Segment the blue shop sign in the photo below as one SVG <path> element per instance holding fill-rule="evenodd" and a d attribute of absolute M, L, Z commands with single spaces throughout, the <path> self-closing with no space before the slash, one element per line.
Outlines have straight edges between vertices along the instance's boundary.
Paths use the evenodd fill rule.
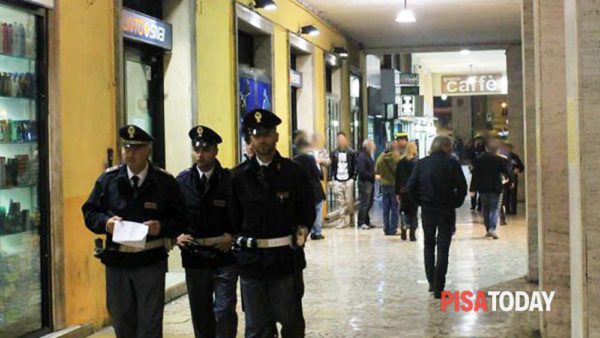
<path fill-rule="evenodd" d="M 160 47 L 168 50 L 172 50 L 172 25 L 165 22 L 129 9 L 123 9 L 122 14 L 122 28 L 124 38 Z"/>

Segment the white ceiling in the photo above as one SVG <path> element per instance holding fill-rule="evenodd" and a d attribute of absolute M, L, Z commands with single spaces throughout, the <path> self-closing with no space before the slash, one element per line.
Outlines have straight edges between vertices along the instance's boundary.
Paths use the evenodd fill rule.
<path fill-rule="evenodd" d="M 299 0 L 328 21 L 334 24 L 368 49 L 393 48 L 410 48 L 481 45 L 518 43 L 520 39 L 520 20 L 521 0 L 408 0 L 408 6 L 415 14 L 417 22 L 409 24 L 401 24 L 394 21 L 397 14 L 404 5 L 404 0 Z"/>
<path fill-rule="evenodd" d="M 471 72 L 471 64 L 473 74 L 491 72 L 506 73 L 506 58 L 504 50 L 489 50 L 487 51 L 471 51 L 469 55 L 462 55 L 458 52 L 413 53 L 412 57 L 413 65 L 420 65 L 428 69 L 431 73 L 448 74 L 467 74 Z"/>

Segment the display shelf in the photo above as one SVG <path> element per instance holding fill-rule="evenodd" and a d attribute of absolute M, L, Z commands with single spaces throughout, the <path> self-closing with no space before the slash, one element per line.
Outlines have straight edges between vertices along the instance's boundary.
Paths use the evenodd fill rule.
<path fill-rule="evenodd" d="M 15 96 L 10 96 L 0 95 L 0 99 L 15 100 L 19 100 L 34 101 L 37 99 L 29 97 Z"/>
<path fill-rule="evenodd" d="M 31 62 L 36 62 L 35 58 L 30 57 L 26 56 L 11 55 L 11 54 L 0 53 L 0 58 L 7 58 L 19 60 L 23 60 Z"/>
<path fill-rule="evenodd" d="M 0 142 L 0 145 L 34 145 L 38 143 L 37 141 L 16 141 L 12 142 Z"/>
<path fill-rule="evenodd" d="M 29 185 L 19 186 L 3 187 L 0 187 L 0 191 L 8 190 L 23 189 L 32 189 L 37 187 L 37 184 L 33 184 Z"/>

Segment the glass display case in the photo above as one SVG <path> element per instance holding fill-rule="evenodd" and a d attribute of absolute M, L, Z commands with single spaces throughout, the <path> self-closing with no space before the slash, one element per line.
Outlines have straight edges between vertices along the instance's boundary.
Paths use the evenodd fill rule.
<path fill-rule="evenodd" d="M 41 46 L 39 36 L 43 17 L 28 7 L 22 8 L 5 4 L 0 0 L 0 336 L 19 336 L 40 330 L 48 324 L 43 318 L 46 305 L 43 289 L 44 281 L 42 250 L 42 210 L 44 190 L 40 172 L 41 155 L 40 142 L 42 96 L 39 86 L 42 59 L 38 50 Z"/>

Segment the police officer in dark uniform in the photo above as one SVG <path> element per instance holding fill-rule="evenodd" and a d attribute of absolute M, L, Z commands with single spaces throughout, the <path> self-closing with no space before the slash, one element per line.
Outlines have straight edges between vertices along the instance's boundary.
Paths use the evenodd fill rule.
<path fill-rule="evenodd" d="M 99 177 L 88 199 L 82 207 L 86 225 L 95 234 L 106 234 L 106 247 L 99 245 L 100 239 L 96 240 L 97 246 L 97 255 L 106 266 L 106 283 L 107 305 L 117 337 L 122 338 L 147 338 L 162 337 L 162 323 L 165 298 L 165 280 L 168 252 L 172 246 L 172 240 L 181 234 L 186 222 L 183 198 L 177 182 L 173 176 L 149 162 L 152 149 L 153 138 L 137 126 L 125 125 L 119 132 L 122 142 L 122 156 L 125 163 L 109 169 Z M 143 223 L 149 227 L 144 248 L 123 245 L 113 242 L 113 232 L 116 226 L 122 226 L 119 221 L 127 221 Z"/>
<path fill-rule="evenodd" d="M 183 234 L 179 236 L 177 242 L 182 252 L 182 262 L 186 272 L 186 279 L 195 337 L 200 338 L 235 338 L 237 330 L 236 291 L 238 275 L 234 257 L 230 249 L 233 243 L 233 231 L 228 212 L 231 201 L 231 191 L 230 172 L 222 167 L 216 157 L 218 153 L 218 146 L 222 141 L 221 137 L 211 129 L 205 126 L 195 126 L 188 134 L 191 140 L 196 162 L 192 167 L 180 173 L 177 179 L 185 198 L 185 204 L 190 222 Z"/>
<path fill-rule="evenodd" d="M 276 150 L 276 144 L 279 136 L 275 127 L 282 122 L 277 116 L 267 110 L 257 109 L 247 114 L 243 120 L 243 130 L 250 134 L 251 145 L 256 154 L 249 160 L 236 167 L 232 172 L 232 183 L 234 206 L 232 210 L 233 220 L 237 235 L 236 244 L 239 248 L 235 252 L 237 265 L 240 269 L 241 290 L 246 319 L 245 337 L 271 338 L 275 335 L 273 323 L 278 321 L 282 326 L 281 335 L 285 338 L 304 337 L 305 325 L 302 309 L 302 298 L 304 290 L 302 271 L 306 265 L 303 248 L 304 243 L 315 218 L 314 197 L 306 172 L 300 165 L 280 155 Z"/>

